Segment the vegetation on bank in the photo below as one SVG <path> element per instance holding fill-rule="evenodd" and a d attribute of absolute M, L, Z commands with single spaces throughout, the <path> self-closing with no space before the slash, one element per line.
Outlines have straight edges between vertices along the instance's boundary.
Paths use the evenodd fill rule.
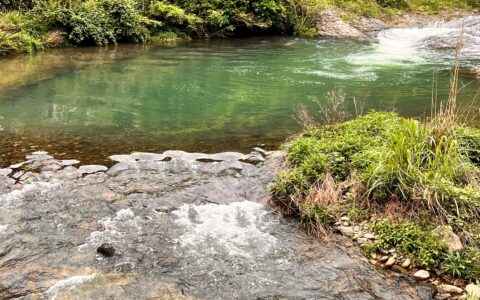
<path fill-rule="evenodd" d="M 480 278 L 480 182 L 479 174 L 480 129 L 455 125 L 446 127 L 433 121 L 423 123 L 417 120 L 404 118 L 393 113 L 381 112 L 372 112 L 349 121 L 332 125 L 312 126 L 288 144 L 288 169 L 279 174 L 272 189 L 273 200 L 289 213 L 298 216 L 314 230 L 329 228 L 344 215 L 357 222 L 369 221 L 371 229 L 379 238 L 365 248 L 368 253 L 383 249 L 398 248 L 402 254 L 416 258 L 417 265 L 430 269 L 434 269 L 447 276 L 463 278 L 469 280 Z M 441 224 L 451 225 L 467 247 L 462 251 L 450 253 L 445 245 L 432 235 L 432 229 Z"/>
<path fill-rule="evenodd" d="M 121 42 L 141 43 L 195 37 L 219 37 L 229 35 L 238 35 L 268 33 L 282 33 L 312 36 L 315 32 L 315 19 L 321 9 L 329 6 L 345 10 L 349 18 L 353 15 L 376 16 L 389 15 L 403 11 L 419 11 L 432 12 L 452 8 L 471 9 L 480 7 L 480 0 L 356 0 L 352 1 L 340 0 L 242 0 L 216 1 L 186 0 L 167 1 L 163 0 L 1 0 L 0 5 L 0 56 L 13 53 L 33 52 L 41 49 L 71 45 L 104 45 Z"/>

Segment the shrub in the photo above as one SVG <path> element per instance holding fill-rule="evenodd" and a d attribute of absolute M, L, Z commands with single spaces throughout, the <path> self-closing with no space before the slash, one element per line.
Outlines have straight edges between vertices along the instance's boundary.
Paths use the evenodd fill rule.
<path fill-rule="evenodd" d="M 395 224 L 387 220 L 380 219 L 372 223 L 369 227 L 377 234 L 377 238 L 371 247 L 372 251 L 395 248 L 405 255 L 412 257 L 414 257 L 418 264 L 425 268 L 431 268 L 436 266 L 446 248 L 443 244 L 433 237 L 428 229 L 423 228 L 417 224 L 410 222 L 406 222 Z"/>
<path fill-rule="evenodd" d="M 68 13 L 64 26 L 69 29 L 69 37 L 75 44 L 89 43 L 93 43 L 97 45 L 105 45 L 119 41 L 136 42 L 144 42 L 147 37 L 147 31 L 142 22 L 142 18 L 135 6 L 133 1 L 129 0 L 106 0 L 96 1 L 90 0 L 73 7 Z"/>

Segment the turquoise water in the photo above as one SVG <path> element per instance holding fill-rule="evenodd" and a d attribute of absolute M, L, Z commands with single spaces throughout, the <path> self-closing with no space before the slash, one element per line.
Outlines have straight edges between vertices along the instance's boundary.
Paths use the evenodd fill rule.
<path fill-rule="evenodd" d="M 111 49 L 80 48 L 51 51 L 30 56 L 22 56 L 0 60 L 0 124 L 4 131 L 0 133 L 0 158 L 8 162 L 19 159 L 32 150 L 46 150 L 61 157 L 80 158 L 84 163 L 102 162 L 111 154 L 139 151 L 161 151 L 167 149 L 210 152 L 231 150 L 246 151 L 259 144 L 265 144 L 270 148 L 276 148 L 290 135 L 299 131 L 300 127 L 294 116 L 299 103 L 305 105 L 312 112 L 318 111 L 318 103 L 326 103 L 326 93 L 333 90 L 341 90 L 353 111 L 353 100 L 366 111 L 370 109 L 394 109 L 402 115 L 418 117 L 430 114 L 433 74 L 437 70 L 438 99 L 444 99 L 447 95 L 450 66 L 453 62 L 451 56 L 418 48 L 410 48 L 403 51 L 391 51 L 388 45 L 326 40 L 306 40 L 293 38 L 269 37 L 232 40 L 218 40 L 195 42 L 174 46 L 121 46 Z M 479 81 L 469 77 L 461 77 L 462 83 L 466 85 L 459 94 L 460 103 L 471 103 L 480 87 Z M 465 64 L 477 63 L 466 59 Z"/>

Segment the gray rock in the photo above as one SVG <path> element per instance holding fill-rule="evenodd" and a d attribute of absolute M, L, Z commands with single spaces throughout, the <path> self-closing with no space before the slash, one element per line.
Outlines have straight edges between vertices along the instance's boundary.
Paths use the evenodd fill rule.
<path fill-rule="evenodd" d="M 79 167 L 78 171 L 81 175 L 86 174 L 92 174 L 98 172 L 107 171 L 108 169 L 107 167 L 100 165 L 86 165 L 84 166 L 80 166 L 80 169 Z"/>
<path fill-rule="evenodd" d="M 60 164 L 64 166 L 69 166 L 77 164 L 81 163 L 79 162 L 81 161 L 70 159 L 72 160 L 60 160 Z"/>
<path fill-rule="evenodd" d="M 129 170 L 129 166 L 127 163 L 123 162 L 119 162 L 110 168 L 106 173 L 111 176 L 116 176 L 122 173 L 127 170 Z"/>
<path fill-rule="evenodd" d="M 451 226 L 445 225 L 447 226 L 439 226 L 435 229 L 432 231 L 432 235 L 447 245 L 449 252 L 458 251 L 459 251 L 465 248 L 464 247 L 458 235 L 455 234 Z"/>

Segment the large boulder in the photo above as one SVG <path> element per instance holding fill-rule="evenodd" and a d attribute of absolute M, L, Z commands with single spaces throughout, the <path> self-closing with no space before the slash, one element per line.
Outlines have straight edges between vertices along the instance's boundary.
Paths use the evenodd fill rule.
<path fill-rule="evenodd" d="M 369 39 L 367 35 L 341 19 L 337 12 L 333 9 L 327 8 L 320 12 L 318 16 L 316 25 L 317 31 L 317 35 L 321 37 L 340 38 L 347 38 L 360 40 L 364 40 Z"/>

